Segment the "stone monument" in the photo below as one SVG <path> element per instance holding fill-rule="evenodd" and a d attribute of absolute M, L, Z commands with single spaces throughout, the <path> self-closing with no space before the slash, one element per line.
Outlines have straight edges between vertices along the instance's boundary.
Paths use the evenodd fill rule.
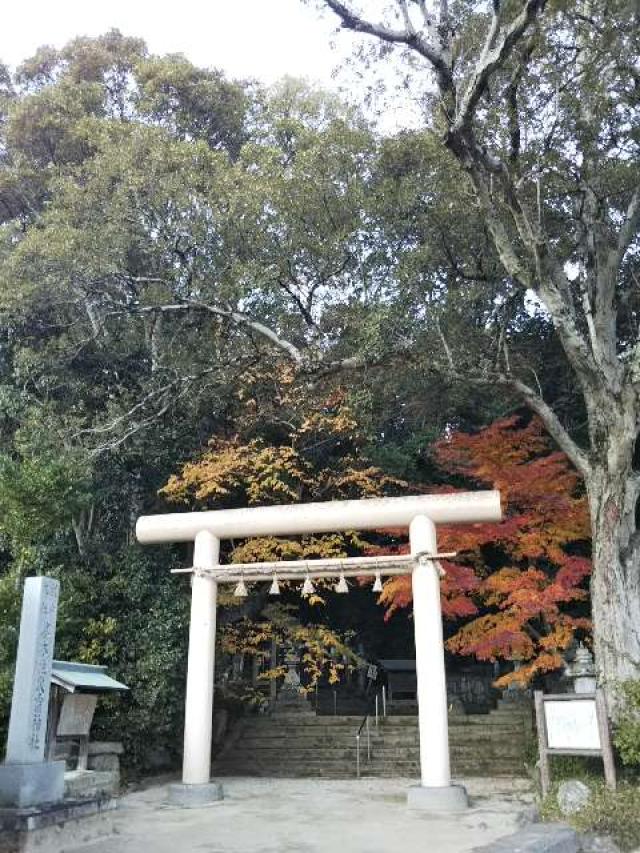
<path fill-rule="evenodd" d="M 19 808 L 60 802 L 64 795 L 64 761 L 44 761 L 49 698 L 59 590 L 59 581 L 46 577 L 32 577 L 25 580 L 18 649 L 5 761 L 0 767 L 0 806 Z"/>
<path fill-rule="evenodd" d="M 575 653 L 573 663 L 565 667 L 565 673 L 567 677 L 573 680 L 573 689 L 575 693 L 595 693 L 597 686 L 596 670 L 593 656 L 587 647 L 580 643 Z"/>
<path fill-rule="evenodd" d="M 285 664 L 287 668 L 282 687 L 278 695 L 274 709 L 274 713 L 291 713 L 312 715 L 315 713 L 312 709 L 301 686 L 301 680 L 296 668 L 299 660 L 299 655 L 294 649 L 290 649 L 285 656 Z"/>

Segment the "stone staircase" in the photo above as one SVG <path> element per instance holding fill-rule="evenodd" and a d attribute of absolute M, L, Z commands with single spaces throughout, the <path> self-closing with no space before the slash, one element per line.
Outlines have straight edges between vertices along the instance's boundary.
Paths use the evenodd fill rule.
<path fill-rule="evenodd" d="M 310 707 L 306 709 L 283 710 L 272 715 L 246 717 L 237 724 L 222 750 L 214 760 L 213 773 L 220 776 L 231 775 L 246 776 L 352 778 L 356 775 L 356 732 L 362 720 L 362 716 L 317 716 Z M 530 706 L 504 705 L 486 715 L 451 715 L 449 721 L 450 743 L 453 776 L 521 777 L 526 775 L 525 763 L 532 731 Z M 378 729 L 371 719 L 371 762 L 366 762 L 366 736 L 364 730 L 361 741 L 361 776 L 417 778 L 419 771 L 418 720 L 410 716 L 389 716 L 379 721 Z"/>

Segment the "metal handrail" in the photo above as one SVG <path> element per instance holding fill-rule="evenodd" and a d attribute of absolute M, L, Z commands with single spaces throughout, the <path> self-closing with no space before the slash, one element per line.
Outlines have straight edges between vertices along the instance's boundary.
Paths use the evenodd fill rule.
<path fill-rule="evenodd" d="M 367 764 L 370 760 L 371 752 L 370 741 L 370 737 L 369 714 L 366 714 L 356 734 L 356 773 L 358 780 L 361 776 L 360 747 L 360 741 L 362 730 L 366 725 L 367 739 Z"/>
<path fill-rule="evenodd" d="M 355 736 L 356 740 L 356 775 L 358 779 L 361 778 L 360 742 L 363 729 L 366 729 L 367 741 L 367 763 L 371 762 L 371 741 L 370 720 L 372 715 L 369 711 L 364 717 L 360 724 Z M 379 716 L 379 710 L 378 691 L 375 695 L 374 712 L 374 716 L 376 729 L 378 728 Z M 381 690 L 382 700 L 383 716 L 386 717 L 386 689 L 384 685 Z"/>

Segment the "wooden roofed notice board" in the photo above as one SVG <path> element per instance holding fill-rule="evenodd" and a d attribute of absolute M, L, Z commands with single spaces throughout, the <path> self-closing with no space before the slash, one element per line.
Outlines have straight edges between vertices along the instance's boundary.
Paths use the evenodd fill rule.
<path fill-rule="evenodd" d="M 606 783 L 611 789 L 616 787 L 615 766 L 611 742 L 605 698 L 602 690 L 598 689 L 594 693 L 544 694 L 540 691 L 534 692 L 540 761 L 542 791 L 545 796 L 550 789 L 551 777 L 549 757 L 555 755 L 570 755 L 602 758 Z"/>

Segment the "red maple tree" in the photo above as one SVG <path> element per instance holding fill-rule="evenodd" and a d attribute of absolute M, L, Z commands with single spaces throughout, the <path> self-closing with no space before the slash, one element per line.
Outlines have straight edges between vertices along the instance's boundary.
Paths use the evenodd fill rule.
<path fill-rule="evenodd" d="M 517 416 L 503 419 L 474 434 L 455 432 L 434 446 L 435 458 L 444 472 L 476 488 L 490 486 L 501 490 L 504 517 L 501 523 L 439 529 L 439 550 L 458 552 L 455 560 L 442 562 L 446 573 L 441 585 L 444 618 L 463 622 L 447 641 L 449 651 L 486 661 L 507 660 L 519 662 L 519 667 L 497 680 L 498 687 L 515 681 L 526 685 L 536 675 L 556 669 L 563 664 L 562 656 L 576 633 L 587 635 L 591 626 L 583 603 L 588 597 L 586 582 L 592 566 L 586 555 L 590 536 L 588 510 L 582 482 L 565 455 L 555 449 L 537 417 L 525 422 Z M 390 579 L 384 587 L 379 601 L 387 606 L 387 617 L 411 604 L 411 580 L 407 575 Z M 406 542 L 391 549 L 406 553 Z"/>

